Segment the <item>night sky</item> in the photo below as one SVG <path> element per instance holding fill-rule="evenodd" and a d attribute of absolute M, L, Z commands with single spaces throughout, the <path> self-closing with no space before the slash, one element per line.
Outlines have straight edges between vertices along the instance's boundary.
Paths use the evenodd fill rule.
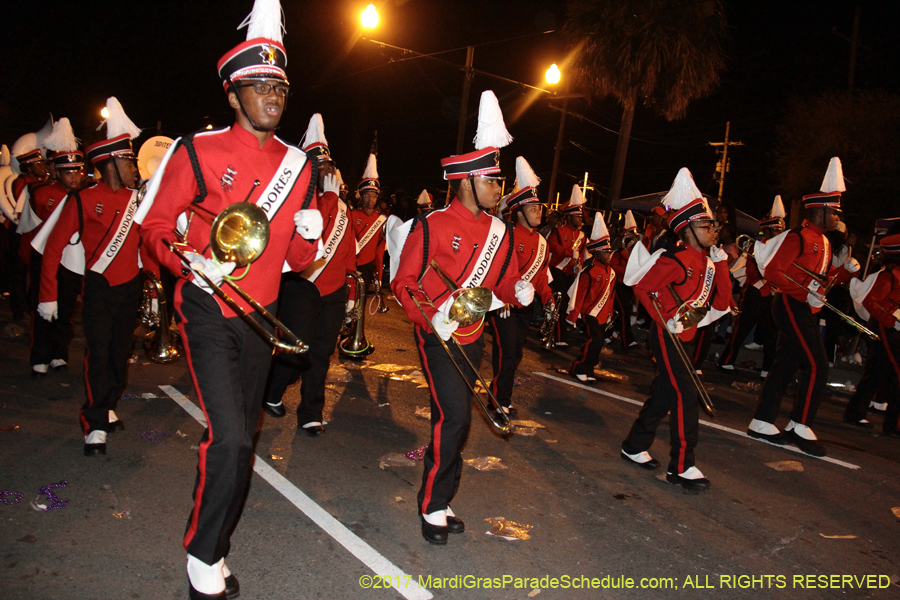
<path fill-rule="evenodd" d="M 543 74 L 549 64 L 565 59 L 565 45 L 558 33 L 542 34 L 562 24 L 566 2 L 523 0 L 397 0 L 379 6 L 381 22 L 370 38 L 425 53 L 459 49 L 436 56 L 455 65 L 427 58 L 396 62 L 405 55 L 360 39 L 359 14 L 366 3 L 343 0 L 320 2 L 282 0 L 286 17 L 287 67 L 293 90 L 278 136 L 299 144 L 312 112 L 322 112 L 329 145 L 348 184 L 358 183 L 374 133 L 378 131 L 380 176 L 386 193 L 401 189 L 414 196 L 423 188 L 442 188 L 439 159 L 454 153 L 466 45 L 475 45 L 474 68 L 545 88 Z M 116 95 L 134 122 L 147 131 L 137 142 L 157 132 L 173 137 L 212 125 L 227 126 L 234 120 L 215 71 L 218 58 L 246 36 L 235 29 L 252 7 L 252 0 L 202 0 L 171 2 L 95 2 L 50 2 L 6 3 L 0 24 L 0 141 L 11 146 L 18 136 L 41 128 L 51 111 L 55 118 L 67 116 L 84 142 L 95 141 L 100 109 L 109 95 Z M 717 157 L 707 142 L 723 140 L 726 121 L 731 120 L 731 137 L 746 144 L 731 150 L 731 170 L 726 179 L 724 196 L 752 215 L 763 216 L 778 190 L 772 172 L 776 127 L 791 96 L 846 90 L 850 51 L 849 38 L 855 5 L 862 7 L 856 88 L 896 92 L 900 81 L 900 2 L 758 1 L 724 2 L 730 29 L 726 70 L 716 93 L 691 105 L 687 118 L 670 123 L 640 107 L 636 113 L 622 193 L 623 198 L 667 189 L 680 166 L 690 167 L 701 190 L 715 195 L 719 185 L 712 180 Z M 525 155 L 544 182 L 539 190 L 546 197 L 559 121 L 560 101 L 542 93 L 536 100 L 528 89 L 476 74 L 472 87 L 465 151 L 472 149 L 479 92 L 490 88 L 499 96 L 514 143 L 501 152 L 502 166 L 511 180 L 516 155 Z M 588 201 L 601 205 L 609 183 L 621 110 L 611 99 L 588 104 L 577 98 L 568 107 L 594 123 L 569 116 L 557 189 L 567 191 L 588 171 L 595 188 Z"/>

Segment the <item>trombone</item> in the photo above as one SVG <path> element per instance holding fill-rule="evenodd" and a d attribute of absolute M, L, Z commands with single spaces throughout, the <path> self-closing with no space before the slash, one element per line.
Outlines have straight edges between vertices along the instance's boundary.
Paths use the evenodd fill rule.
<path fill-rule="evenodd" d="M 814 297 L 821 301 L 825 307 L 829 309 L 848 324 L 852 326 L 862 333 L 874 340 L 880 340 L 880 336 L 871 330 L 837 308 L 828 302 L 825 295 L 811 290 L 802 285 L 785 273 L 783 273 L 785 278 L 807 292 Z M 809 270 L 793 263 L 805 272 Z M 821 276 L 813 276 L 818 281 Z M 833 277 L 830 283 L 833 283 L 834 279 Z"/>
<path fill-rule="evenodd" d="M 244 267 L 260 256 L 267 245 L 269 234 L 269 223 L 265 212 L 255 204 L 247 202 L 231 204 L 217 215 L 195 203 L 188 207 L 192 214 L 183 233 L 176 233 L 179 242 L 165 241 L 167 247 L 186 263 L 191 264 L 185 252 L 197 252 L 186 243 L 188 231 L 194 215 L 207 222 L 205 217 L 212 218 L 209 243 L 214 259 L 220 262 L 234 262 L 237 268 Z M 308 346 L 297 338 L 294 334 L 244 290 L 230 276 L 225 279 L 234 291 L 280 334 L 281 339 L 264 328 L 219 286 L 214 283 L 204 272 L 198 270 L 197 275 L 207 284 L 216 296 L 220 299 L 251 327 L 257 334 L 273 347 L 290 354 L 300 354 L 308 351 Z"/>
<path fill-rule="evenodd" d="M 453 301 L 448 312 L 450 319 L 458 322 L 460 327 L 466 327 L 482 320 L 490 308 L 492 300 L 492 292 L 483 286 L 461 289 L 441 268 L 433 258 L 429 266 L 445 284 Z M 495 410 L 490 409 L 470 381 L 463 368 L 454 357 L 448 345 L 440 336 L 436 334 L 438 340 L 476 400 L 479 407 L 483 412 L 494 429 L 503 436 L 509 435 L 512 429 L 511 422 L 487 384 L 454 335 L 451 335 L 451 339 L 483 388 L 489 400 L 494 406 Z M 424 309 L 423 304 L 437 308 L 423 289 L 413 290 L 406 286 L 407 292 L 426 321 L 431 322 Z M 416 298 L 415 293 L 421 294 L 425 300 L 421 302 Z"/>
<path fill-rule="evenodd" d="M 715 417 L 716 413 L 713 404 L 686 351 L 679 337 L 668 329 L 658 298 L 655 294 L 648 294 L 660 320 L 661 325 L 666 331 L 698 392 L 698 397 L 701 405 L 710 416 Z M 709 309 L 704 305 L 705 311 L 697 309 L 681 312 L 686 305 L 679 297 L 670 283 L 668 288 L 674 299 L 679 303 L 679 307 L 674 318 L 688 328 L 697 324 L 705 317 Z"/>

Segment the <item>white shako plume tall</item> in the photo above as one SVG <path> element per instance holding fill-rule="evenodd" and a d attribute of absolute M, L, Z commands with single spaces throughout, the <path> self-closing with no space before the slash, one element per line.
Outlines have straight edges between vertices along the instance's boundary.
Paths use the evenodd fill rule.
<path fill-rule="evenodd" d="M 662 204 L 666 206 L 670 213 L 668 219 L 670 227 L 676 234 L 689 223 L 704 219 L 713 220 L 713 216 L 704 198 L 696 185 L 688 168 L 682 167 L 677 174 L 670 190 L 662 199 Z"/>
<path fill-rule="evenodd" d="M 631 210 L 630 209 L 625 213 L 624 226 L 625 231 L 637 231 L 637 225 L 635 219 Z"/>
<path fill-rule="evenodd" d="M 586 247 L 587 251 L 602 249 L 610 247 L 610 239 L 607 227 L 601 214 L 598 212 L 595 217 L 590 239 Z"/>
<path fill-rule="evenodd" d="M 474 141 L 476 151 L 491 147 L 496 148 L 501 148 L 510 144 L 513 138 L 506 129 L 502 112 L 495 94 L 490 90 L 485 90 L 481 96 L 479 108 L 477 129 Z"/>
<path fill-rule="evenodd" d="M 773 202 L 772 208 L 770 212 L 770 216 L 773 217 L 782 218 L 786 217 L 786 213 L 781 196 L 777 194 Z"/>
<path fill-rule="evenodd" d="M 380 191 L 380 185 L 379 176 L 377 168 L 377 159 L 375 154 L 370 153 L 368 157 L 365 169 L 357 191 L 361 194 L 365 191 L 369 190 Z"/>
<path fill-rule="evenodd" d="M 58 120 L 52 131 L 44 140 L 44 145 L 48 150 L 58 152 L 72 152 L 77 150 L 79 141 L 74 134 L 71 124 L 68 118 L 64 117 Z"/>
<path fill-rule="evenodd" d="M 541 181 L 536 175 L 524 157 L 520 156 L 516 158 L 516 186 L 518 190 L 522 190 L 526 188 L 534 188 L 538 186 Z"/>
<path fill-rule="evenodd" d="M 842 192 L 846 191 L 841 162 L 838 157 L 832 157 L 830 161 L 820 189 L 821 192 Z"/>

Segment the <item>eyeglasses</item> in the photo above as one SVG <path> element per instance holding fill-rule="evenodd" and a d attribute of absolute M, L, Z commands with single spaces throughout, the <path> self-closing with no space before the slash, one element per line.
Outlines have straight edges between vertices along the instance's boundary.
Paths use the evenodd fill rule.
<path fill-rule="evenodd" d="M 704 229 L 709 230 L 716 231 L 720 230 L 718 226 L 712 223 L 708 223 L 704 225 L 695 225 L 696 228 Z"/>
<path fill-rule="evenodd" d="M 239 86 L 241 88 L 245 88 L 252 87 L 255 93 L 264 96 L 268 96 L 270 92 L 274 89 L 276 95 L 280 97 L 287 97 L 290 93 L 290 89 L 289 85 L 279 83 L 273 84 L 261 81 L 257 81 L 250 84 Z"/>

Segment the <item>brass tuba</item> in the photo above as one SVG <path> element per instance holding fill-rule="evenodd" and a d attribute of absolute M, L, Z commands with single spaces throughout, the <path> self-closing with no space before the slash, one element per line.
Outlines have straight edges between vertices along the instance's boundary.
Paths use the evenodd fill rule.
<path fill-rule="evenodd" d="M 541 337 L 540 342 L 541 348 L 548 351 L 556 348 L 555 337 L 555 328 L 558 321 L 561 300 L 563 295 L 559 292 L 555 292 L 552 296 L 552 300 L 544 306 L 544 318 L 541 324 L 540 331 Z"/>
<path fill-rule="evenodd" d="M 365 338 L 365 282 L 361 273 L 357 272 L 346 276 L 356 279 L 356 290 L 354 306 L 349 313 L 350 321 L 346 329 L 348 334 L 338 343 L 338 350 L 341 355 L 354 360 L 361 360 L 373 352 L 374 348 Z"/>
<path fill-rule="evenodd" d="M 474 324 L 483 319 L 491 306 L 493 295 L 490 289 L 485 287 L 461 288 L 444 272 L 433 258 L 428 268 L 433 270 L 447 287 L 453 300 L 448 312 L 450 319 L 457 321 L 460 327 L 466 327 Z M 476 403 L 483 412 L 491 425 L 502 435 L 509 435 L 512 430 L 511 422 L 487 384 L 454 335 L 450 338 L 481 385 L 493 408 L 489 407 L 475 387 L 469 380 L 463 368 L 455 358 L 446 342 L 441 337 L 436 335 L 438 340 L 476 400 Z M 423 304 L 434 306 L 433 302 L 422 288 L 411 290 L 408 285 L 406 289 L 418 309 L 426 321 L 430 321 L 424 309 Z M 423 303 L 414 294 L 420 294 L 424 299 Z"/>
<path fill-rule="evenodd" d="M 183 354 L 183 350 L 180 334 L 177 329 L 170 327 L 170 319 L 164 291 L 160 281 L 155 274 L 149 271 L 144 271 L 145 276 L 141 312 L 141 321 L 147 327 L 153 330 L 145 336 L 144 349 L 149 360 L 156 363 L 163 364 L 171 363 L 181 358 Z M 154 299 L 157 305 L 154 308 Z"/>
<path fill-rule="evenodd" d="M 179 235 L 179 242 L 166 242 L 168 248 L 186 263 L 191 263 L 184 252 L 197 252 L 186 243 L 191 222 L 195 216 L 206 222 L 211 217 L 211 224 L 209 245 L 214 258 L 221 263 L 234 262 L 237 268 L 244 267 L 261 255 L 267 245 L 269 234 L 269 222 L 265 213 L 258 205 L 248 202 L 231 204 L 217 215 L 195 203 L 190 204 L 191 215 L 185 231 Z M 292 354 L 306 353 L 309 347 L 297 338 L 294 334 L 237 284 L 233 278 L 225 279 L 234 291 L 269 323 L 281 337 L 267 331 L 221 288 L 202 272 L 197 272 L 214 293 L 268 343 L 280 351 Z"/>

